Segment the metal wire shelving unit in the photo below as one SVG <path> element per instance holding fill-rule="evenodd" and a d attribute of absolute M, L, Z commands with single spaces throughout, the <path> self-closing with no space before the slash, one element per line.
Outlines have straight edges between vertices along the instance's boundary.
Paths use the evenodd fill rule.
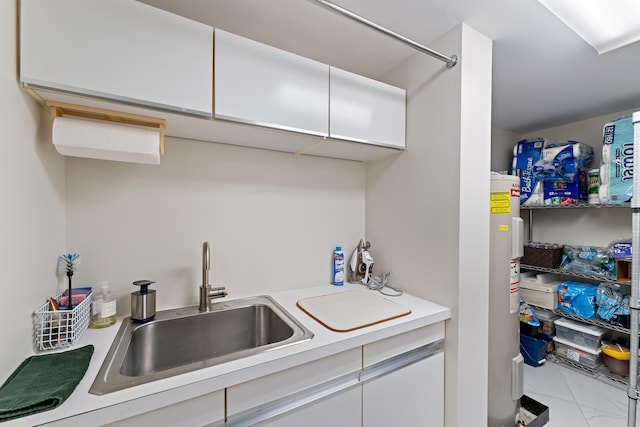
<path fill-rule="evenodd" d="M 559 309 L 551 310 L 533 305 L 536 311 L 545 311 L 553 313 L 559 316 L 586 323 L 594 325 L 619 332 L 624 334 L 631 335 L 631 329 L 611 323 L 595 318 L 589 319 L 567 313 Z"/>
<path fill-rule="evenodd" d="M 557 354 L 554 352 L 546 355 L 546 359 L 551 362 L 565 366 L 591 377 L 599 381 L 616 387 L 623 390 L 627 389 L 629 383 L 628 378 L 619 376 L 612 373 L 603 365 L 598 366 L 594 368 L 589 367 Z"/>
<path fill-rule="evenodd" d="M 603 365 L 593 368 L 589 367 L 557 354 L 554 352 L 546 355 L 546 360 L 572 369 L 589 376 L 599 381 L 628 391 L 629 381 L 629 377 L 623 377 L 613 374 Z M 632 332 L 631 328 L 628 328 L 595 318 L 586 318 L 568 313 L 559 309 L 553 310 L 531 304 L 537 311 L 542 311 L 554 314 L 558 316 L 601 327 L 624 334 L 631 336 Z M 615 278 L 604 276 L 589 275 L 571 272 L 563 269 L 553 269 L 542 267 L 526 265 L 521 265 L 521 269 L 541 272 L 561 274 L 561 275 L 601 282 L 619 283 L 625 285 L 630 286 L 630 284 L 617 282 Z M 635 387 L 635 399 L 640 399 L 640 391 Z"/>
<path fill-rule="evenodd" d="M 630 360 L 634 361 L 638 360 L 639 346 L 640 339 L 639 335 L 640 289 L 640 236 L 640 173 L 634 173 L 633 178 L 633 196 L 630 203 L 611 205 L 613 204 L 584 204 L 552 206 L 521 206 L 521 210 L 528 211 L 529 219 L 529 236 L 532 236 L 533 218 L 533 211 L 540 209 L 620 208 L 631 208 L 632 214 L 632 247 L 637 249 L 633 251 L 631 264 L 632 268 L 630 304 L 630 328 L 618 328 L 608 324 L 600 324 L 598 320 L 594 320 L 579 318 L 575 320 L 591 323 L 628 334 L 630 338 Z M 637 402 L 640 397 L 638 390 L 638 363 L 630 363 L 629 376 L 626 380 L 604 371 L 599 368 L 593 369 L 583 366 L 563 357 L 551 354 L 549 359 L 587 373 L 595 378 L 609 383 L 626 385 L 628 401 L 627 426 L 632 427 L 636 426 L 636 412 Z M 521 268 L 539 271 L 558 273 L 566 276 L 586 278 L 592 281 L 611 282 L 621 283 L 614 279 L 597 276 L 582 275 L 563 270 L 545 269 L 529 266 L 521 266 Z M 640 165 L 640 112 L 634 112 L 633 117 L 634 128 L 633 165 Z M 556 314 L 566 317 L 571 317 L 565 313 L 554 310 Z M 622 285 L 629 285 L 627 282 Z"/>
<path fill-rule="evenodd" d="M 525 205 L 520 207 L 521 210 L 538 210 L 545 209 L 543 210 L 552 209 L 570 209 L 591 208 L 589 209 L 598 208 L 628 208 L 632 205 L 630 203 L 614 204 L 605 204 L 601 203 L 595 204 L 590 204 L 581 202 L 581 203 L 566 205 L 537 205 L 527 206 Z"/>
<path fill-rule="evenodd" d="M 619 376 L 612 373 L 603 365 L 593 368 L 589 367 L 557 354 L 554 352 L 546 355 L 548 361 L 566 366 L 578 371 L 604 383 L 626 390 L 628 386 L 629 382 L 628 378 Z M 536 311 L 543 311 L 556 314 L 561 317 L 567 318 L 589 324 L 595 325 L 629 335 L 631 332 L 629 328 L 626 328 L 603 321 L 596 318 L 589 319 L 567 313 L 559 309 L 551 310 L 546 308 L 533 305 Z M 639 392 L 636 397 L 640 397 Z"/>

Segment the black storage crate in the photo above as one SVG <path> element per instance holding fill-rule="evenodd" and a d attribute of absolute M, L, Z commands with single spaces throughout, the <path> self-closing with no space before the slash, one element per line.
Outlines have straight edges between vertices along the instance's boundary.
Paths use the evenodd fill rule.
<path fill-rule="evenodd" d="M 524 248 L 524 255 L 521 259 L 521 264 L 541 267 L 555 269 L 559 267 L 562 261 L 563 250 L 563 246 L 545 248 L 547 247 L 536 247 L 525 245 Z"/>

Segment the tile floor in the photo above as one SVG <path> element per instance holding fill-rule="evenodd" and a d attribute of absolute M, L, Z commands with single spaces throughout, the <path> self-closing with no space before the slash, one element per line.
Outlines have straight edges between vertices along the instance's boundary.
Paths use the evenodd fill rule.
<path fill-rule="evenodd" d="M 524 393 L 531 398 L 549 407 L 550 421 L 545 425 L 549 427 L 627 427 L 628 400 L 627 393 L 623 385 L 619 387 L 607 384 L 576 371 L 570 368 L 548 361 L 544 364 L 535 368 L 525 364 L 524 368 Z M 640 406 L 638 406 L 636 426 L 640 427 Z"/>

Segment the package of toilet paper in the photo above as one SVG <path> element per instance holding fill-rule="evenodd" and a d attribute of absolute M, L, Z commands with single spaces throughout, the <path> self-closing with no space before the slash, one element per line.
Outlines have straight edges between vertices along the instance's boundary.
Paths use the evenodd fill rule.
<path fill-rule="evenodd" d="M 633 193 L 633 146 L 634 138 L 632 117 L 621 117 L 605 124 L 603 128 L 603 140 L 600 167 L 600 175 L 599 196 L 602 203 L 609 204 L 621 204 L 630 201 Z"/>
<path fill-rule="evenodd" d="M 523 139 L 514 145 L 511 174 L 519 176 L 521 180 L 521 205 L 528 206 L 554 203 L 546 203 L 547 199 L 561 200 L 560 194 L 545 194 L 545 186 L 556 190 L 561 187 L 565 189 L 575 183 L 576 194 L 572 196 L 572 201 L 583 200 L 577 192 L 585 176 L 585 170 L 593 159 L 595 150 L 590 145 L 570 140 L 564 140 L 553 143 L 543 138 Z M 566 199 L 561 204 L 567 204 Z"/>
<path fill-rule="evenodd" d="M 525 139 L 518 142 L 514 145 L 512 161 L 511 174 L 520 177 L 520 205 L 542 204 L 542 184 L 539 178 L 535 177 L 533 169 L 535 164 L 541 159 L 542 153 L 546 140 L 542 138 L 535 138 L 531 139 Z"/>
<path fill-rule="evenodd" d="M 580 170 L 588 167 L 594 157 L 594 149 L 589 145 L 576 141 L 566 140 L 551 143 L 547 142 L 543 148 L 540 160 L 534 164 L 533 171 L 538 178 L 545 181 L 572 183 L 578 181 Z"/>

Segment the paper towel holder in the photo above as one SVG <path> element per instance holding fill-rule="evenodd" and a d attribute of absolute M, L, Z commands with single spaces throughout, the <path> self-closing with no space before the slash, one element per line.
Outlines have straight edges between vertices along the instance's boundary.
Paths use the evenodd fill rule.
<path fill-rule="evenodd" d="M 45 101 L 45 105 L 50 109 L 52 123 L 56 117 L 73 116 L 94 120 L 98 120 L 122 124 L 155 128 L 159 130 L 159 135 L 160 155 L 164 155 L 164 136 L 166 124 L 166 120 L 147 116 L 110 110 L 93 107 L 53 101 Z"/>

